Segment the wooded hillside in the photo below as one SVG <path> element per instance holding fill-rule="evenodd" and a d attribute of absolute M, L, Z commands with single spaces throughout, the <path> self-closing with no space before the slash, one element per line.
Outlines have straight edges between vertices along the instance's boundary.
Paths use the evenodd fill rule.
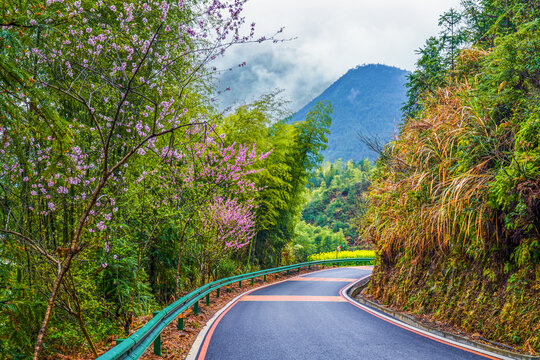
<path fill-rule="evenodd" d="M 334 162 L 340 159 L 344 161 L 352 160 L 356 162 L 362 161 L 367 158 L 374 161 L 378 154 L 374 152 L 360 140 L 358 133 L 371 137 L 376 137 L 383 144 L 391 140 L 396 132 L 402 113 L 400 109 L 406 98 L 406 89 L 404 85 L 406 81 L 407 71 L 393 67 L 377 64 L 370 64 L 356 67 L 350 70 L 294 115 L 291 120 L 296 121 L 303 119 L 308 110 L 316 103 L 320 101 L 329 101 L 333 107 L 333 121 L 328 138 L 328 147 L 323 153 L 326 161 Z"/>
<path fill-rule="evenodd" d="M 531 353 L 540 351 L 540 26 L 540 8 L 536 1 L 508 0 L 464 1 L 462 11 L 451 10 L 440 17 L 441 33 L 429 39 L 420 51 L 416 70 L 408 78 L 408 102 L 404 108 L 407 115 L 401 126 L 399 138 L 387 146 L 374 171 L 373 185 L 369 194 L 370 206 L 365 222 L 364 235 L 373 242 L 380 256 L 380 264 L 375 270 L 370 291 L 377 298 L 406 310 L 421 313 L 492 340 L 507 343 Z"/>

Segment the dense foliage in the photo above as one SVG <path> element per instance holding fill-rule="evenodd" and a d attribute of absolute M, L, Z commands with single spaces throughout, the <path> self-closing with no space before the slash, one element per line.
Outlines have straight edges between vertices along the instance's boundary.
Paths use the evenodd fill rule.
<path fill-rule="evenodd" d="M 417 70 L 409 76 L 409 101 L 404 108 L 408 116 L 402 125 L 399 138 L 387 146 L 374 171 L 373 185 L 369 194 L 370 206 L 365 222 L 365 236 L 374 243 L 381 261 L 374 274 L 371 292 L 382 299 L 408 310 L 423 312 L 485 337 L 513 344 L 529 352 L 540 351 L 540 311 L 538 305 L 540 290 L 540 11 L 537 2 L 520 0 L 463 1 L 463 11 L 452 10 L 441 17 L 441 35 L 428 40 L 420 52 Z"/>
<path fill-rule="evenodd" d="M 318 169 L 310 179 L 310 185 L 311 189 L 307 203 L 302 211 L 302 220 L 311 225 L 322 227 L 327 227 L 335 233 L 342 231 L 347 242 L 351 246 L 360 244 L 356 226 L 357 218 L 362 216 L 366 207 L 364 194 L 370 184 L 369 179 L 372 166 L 367 159 L 356 163 L 350 161 L 343 163 L 340 159 L 334 163 L 324 163 L 321 169 Z M 317 252 L 324 251 L 318 248 Z"/>
<path fill-rule="evenodd" d="M 304 200 L 304 187 L 310 173 L 321 161 L 330 122 L 331 107 L 318 103 L 302 122 L 291 124 L 280 121 L 279 107 L 271 96 L 225 117 L 213 111 L 209 80 L 214 70 L 209 62 L 230 46 L 253 40 L 253 26 L 248 26 L 243 35 L 242 1 L 119 2 L 46 0 L 25 2 L 8 1 L 1 7 L 0 58 L 0 244 L 0 358 L 41 358 L 89 349 L 96 355 L 96 343 L 121 330 L 129 334 L 134 317 L 145 314 L 206 282 L 254 267 L 279 265 L 284 247 L 290 241 Z"/>

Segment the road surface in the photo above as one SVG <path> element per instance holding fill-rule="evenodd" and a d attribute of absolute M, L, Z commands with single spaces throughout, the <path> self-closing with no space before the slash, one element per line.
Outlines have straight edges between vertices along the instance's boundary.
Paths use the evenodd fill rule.
<path fill-rule="evenodd" d="M 252 360 L 288 360 L 371 359 L 412 360 L 453 359 L 496 359 L 498 358 L 479 354 L 428 338 L 422 335 L 380 318 L 350 303 L 339 291 L 345 287 L 363 277 L 369 275 L 372 270 L 368 267 L 348 267 L 319 271 L 253 290 L 240 298 L 230 307 L 225 310 L 209 328 L 195 359 L 218 360 L 247 359 Z"/>

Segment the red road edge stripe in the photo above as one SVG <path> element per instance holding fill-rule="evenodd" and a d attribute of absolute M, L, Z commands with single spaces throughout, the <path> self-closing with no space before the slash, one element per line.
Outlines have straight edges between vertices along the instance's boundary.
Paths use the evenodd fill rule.
<path fill-rule="evenodd" d="M 225 310 L 216 320 L 212 325 L 204 340 L 203 344 L 200 349 L 197 359 L 200 360 L 206 359 L 205 358 L 211 338 L 216 327 L 226 313 L 232 308 L 233 308 L 240 299 L 237 299 L 234 303 Z"/>
<path fill-rule="evenodd" d="M 289 280 L 290 281 L 312 281 L 333 282 L 345 282 L 350 284 L 351 282 L 358 281 L 358 279 L 348 278 L 331 278 L 311 277 L 297 277 Z"/>
<path fill-rule="evenodd" d="M 205 337 L 203 344 L 200 349 L 196 360 L 204 360 L 206 355 L 211 338 L 215 329 L 225 314 L 239 302 L 243 296 L 245 296 L 256 290 L 257 290 L 273 285 L 287 281 L 289 281 L 292 279 L 286 279 L 280 282 L 276 282 L 259 287 L 253 289 L 243 294 L 220 315 L 214 322 Z M 316 271 L 309 273 L 311 274 L 324 271 L 329 269 L 324 269 Z"/>
<path fill-rule="evenodd" d="M 309 296 L 279 295 L 246 295 L 239 299 L 239 301 L 248 301 L 246 302 L 261 301 L 266 302 L 270 301 L 299 302 L 297 301 L 304 302 L 347 302 L 347 300 L 341 296 Z"/>
<path fill-rule="evenodd" d="M 340 290 L 340 295 L 346 299 L 349 303 L 362 310 L 382 320 L 406 330 L 417 334 L 435 341 L 463 350 L 467 352 L 476 354 L 489 359 L 496 360 L 500 360 L 500 358 L 494 357 L 491 356 L 459 345 L 448 342 L 442 339 L 437 338 L 423 333 L 404 326 L 400 324 L 389 319 L 383 317 L 374 312 L 362 307 L 355 303 L 349 300 L 347 297 L 343 296 L 343 290 L 349 286 L 350 284 Z M 367 276 L 360 279 L 361 280 L 367 277 Z"/>

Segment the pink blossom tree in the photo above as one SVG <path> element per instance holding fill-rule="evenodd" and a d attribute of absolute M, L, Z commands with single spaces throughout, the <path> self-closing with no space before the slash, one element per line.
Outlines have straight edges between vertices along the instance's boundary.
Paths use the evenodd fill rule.
<path fill-rule="evenodd" d="M 75 259 L 104 238 L 101 234 L 111 226 L 119 194 L 128 191 L 125 174 L 132 158 L 146 156 L 149 152 L 166 157 L 177 156 L 183 147 L 187 153 L 208 157 L 200 164 L 216 164 L 215 168 L 193 165 L 186 174 L 175 174 L 198 191 L 206 186 L 202 181 L 212 179 L 217 185 L 236 181 L 238 195 L 249 185 L 239 173 L 250 153 L 248 148 L 222 150 L 217 154 L 203 144 L 185 142 L 179 134 L 184 135 L 207 124 L 207 118 L 194 111 L 188 95 L 195 91 L 196 84 L 213 71 L 206 65 L 233 45 L 253 40 L 253 24 L 242 34 L 244 19 L 240 16 L 244 1 L 135 1 L 131 2 L 46 0 L 33 4 L 24 12 L 14 4 L 8 4 L 3 30 L 26 38 L 27 47 L 14 61 L 15 67 L 3 68 L 11 80 L 3 83 L 8 90 L 2 101 L 8 111 L 2 113 L 0 135 L 2 139 L 0 176 L 3 183 L 2 234 L 15 237 L 46 260 L 43 266 L 55 271 L 49 286 L 49 299 L 37 337 L 33 359 L 38 359 L 56 300 L 67 273 L 76 263 Z M 220 161 L 228 167 L 224 170 L 218 166 Z"/>
<path fill-rule="evenodd" d="M 181 150 L 170 148 L 163 148 L 159 155 L 163 161 L 159 173 L 155 179 L 160 185 L 160 199 L 167 202 L 167 207 L 156 204 L 169 222 L 177 222 L 176 241 L 178 245 L 178 254 L 176 274 L 176 284 L 175 297 L 180 296 L 180 271 L 187 242 L 191 240 L 196 242 L 201 239 L 198 235 L 198 230 L 202 225 L 200 219 L 204 209 L 214 202 L 217 195 L 245 202 L 251 200 L 255 191 L 259 189 L 251 179 L 251 175 L 262 170 L 260 164 L 268 157 L 271 152 L 259 153 L 255 150 L 256 144 L 233 144 L 226 146 L 222 140 L 224 134 L 218 136 L 212 127 L 204 126 L 195 126 L 190 128 L 185 138 L 187 145 Z"/>
<path fill-rule="evenodd" d="M 197 257 L 203 281 L 206 275 L 216 277 L 215 271 L 220 261 L 227 256 L 239 251 L 248 245 L 255 233 L 255 215 L 252 202 L 239 203 L 236 199 L 229 199 L 216 196 L 206 206 L 199 209 L 198 220 L 200 225 L 196 227 L 197 231 L 196 236 L 198 240 L 195 244 L 195 251 L 201 255 Z"/>

